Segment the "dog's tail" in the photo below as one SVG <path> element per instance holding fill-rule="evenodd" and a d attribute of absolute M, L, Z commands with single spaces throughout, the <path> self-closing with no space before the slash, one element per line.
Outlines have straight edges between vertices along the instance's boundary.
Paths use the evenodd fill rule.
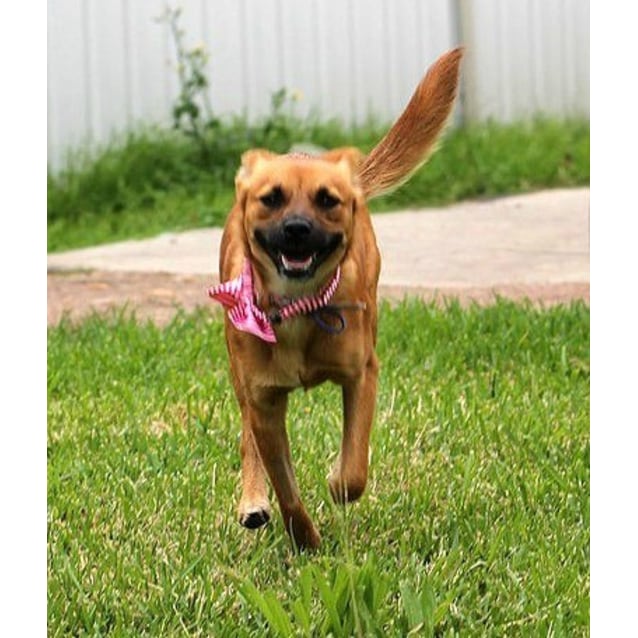
<path fill-rule="evenodd" d="M 427 160 L 435 148 L 435 143 L 451 112 L 457 91 L 460 63 L 464 50 L 460 47 L 445 53 L 431 66 L 418 86 L 404 111 L 386 135 L 362 162 L 358 172 L 361 187 L 366 198 L 376 197 L 397 187 L 407 180 L 414 171 Z"/>

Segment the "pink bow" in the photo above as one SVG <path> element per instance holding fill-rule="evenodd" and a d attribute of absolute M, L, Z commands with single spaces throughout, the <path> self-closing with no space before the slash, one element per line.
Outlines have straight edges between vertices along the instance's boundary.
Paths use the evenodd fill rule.
<path fill-rule="evenodd" d="M 208 289 L 208 295 L 228 309 L 228 316 L 232 323 L 238 330 L 250 333 L 269 343 L 276 343 L 277 339 L 271 324 L 266 314 L 256 304 L 254 290 L 253 275 L 250 260 L 246 259 L 244 265 L 242 273 L 237 278 L 219 284 Z"/>

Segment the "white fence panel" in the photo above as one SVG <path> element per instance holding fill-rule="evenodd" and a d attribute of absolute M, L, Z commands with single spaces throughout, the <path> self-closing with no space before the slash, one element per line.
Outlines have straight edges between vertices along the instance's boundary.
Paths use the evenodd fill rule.
<path fill-rule="evenodd" d="M 589 115 L 589 2 L 580 0 L 460 0 L 460 26 L 468 46 L 465 64 L 465 114 L 468 118 L 481 120 L 491 117 L 500 121 L 508 121 L 528 117 L 540 112 L 553 115 Z"/>
<path fill-rule="evenodd" d="M 558 115 L 589 114 L 589 3 L 581 0 L 334 0 L 181 0 L 181 23 L 189 48 L 202 43 L 210 53 L 210 101 L 217 115 L 244 114 L 253 119 L 269 112 L 272 93 L 284 87 L 303 96 L 296 109 L 301 116 L 313 110 L 325 118 L 337 117 L 347 122 L 361 122 L 371 115 L 385 121 L 395 119 L 427 67 L 442 52 L 460 43 L 466 44 L 462 94 L 463 112 L 467 118 L 511 120 L 541 111 Z M 177 89 L 174 45 L 166 25 L 156 21 L 167 5 L 163 0 L 48 0 L 48 127 L 49 161 L 54 168 L 62 165 L 65 149 L 108 141 L 113 134 L 151 122 L 168 123 Z"/>

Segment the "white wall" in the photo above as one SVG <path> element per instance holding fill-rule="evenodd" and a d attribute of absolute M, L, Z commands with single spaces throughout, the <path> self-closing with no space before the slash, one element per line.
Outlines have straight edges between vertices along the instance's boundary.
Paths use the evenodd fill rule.
<path fill-rule="evenodd" d="M 558 115 L 589 114 L 589 2 L 576 0 L 181 0 L 182 24 L 190 47 L 202 42 L 210 53 L 210 99 L 216 114 L 246 113 L 251 118 L 268 113 L 271 94 L 281 87 L 300 90 L 304 99 L 297 105 L 300 115 L 316 109 L 323 117 L 336 116 L 348 122 L 364 120 L 370 113 L 390 122 L 399 113 L 428 65 L 442 52 L 462 42 L 467 47 L 462 94 L 464 115 L 474 119 L 495 118 L 508 121 L 540 111 Z M 150 122 L 169 123 L 171 106 L 177 91 L 174 48 L 166 26 L 155 21 L 166 5 L 160 0 L 48 0 L 48 139 L 50 164 L 60 166 L 66 148 L 108 141 L 113 133 Z"/>
<path fill-rule="evenodd" d="M 539 112 L 557 115 L 589 115 L 589 2 L 581 0 L 461 0 L 459 13 L 463 31 L 468 47 L 465 63 L 465 114 L 471 119 L 485 119 L 489 117 L 502 121 L 527 117 Z"/>

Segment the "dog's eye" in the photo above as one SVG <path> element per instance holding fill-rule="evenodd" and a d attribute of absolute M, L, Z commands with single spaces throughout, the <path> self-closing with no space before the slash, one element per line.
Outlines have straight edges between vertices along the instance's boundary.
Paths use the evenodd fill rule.
<path fill-rule="evenodd" d="M 323 209 L 330 209 L 340 203 L 340 200 L 336 197 L 329 193 L 328 189 L 322 188 L 317 192 L 315 200 L 317 206 Z"/>
<path fill-rule="evenodd" d="M 260 201 L 267 207 L 273 209 L 279 208 L 284 202 L 284 197 L 282 189 L 279 187 L 275 187 L 267 194 L 260 197 Z"/>

